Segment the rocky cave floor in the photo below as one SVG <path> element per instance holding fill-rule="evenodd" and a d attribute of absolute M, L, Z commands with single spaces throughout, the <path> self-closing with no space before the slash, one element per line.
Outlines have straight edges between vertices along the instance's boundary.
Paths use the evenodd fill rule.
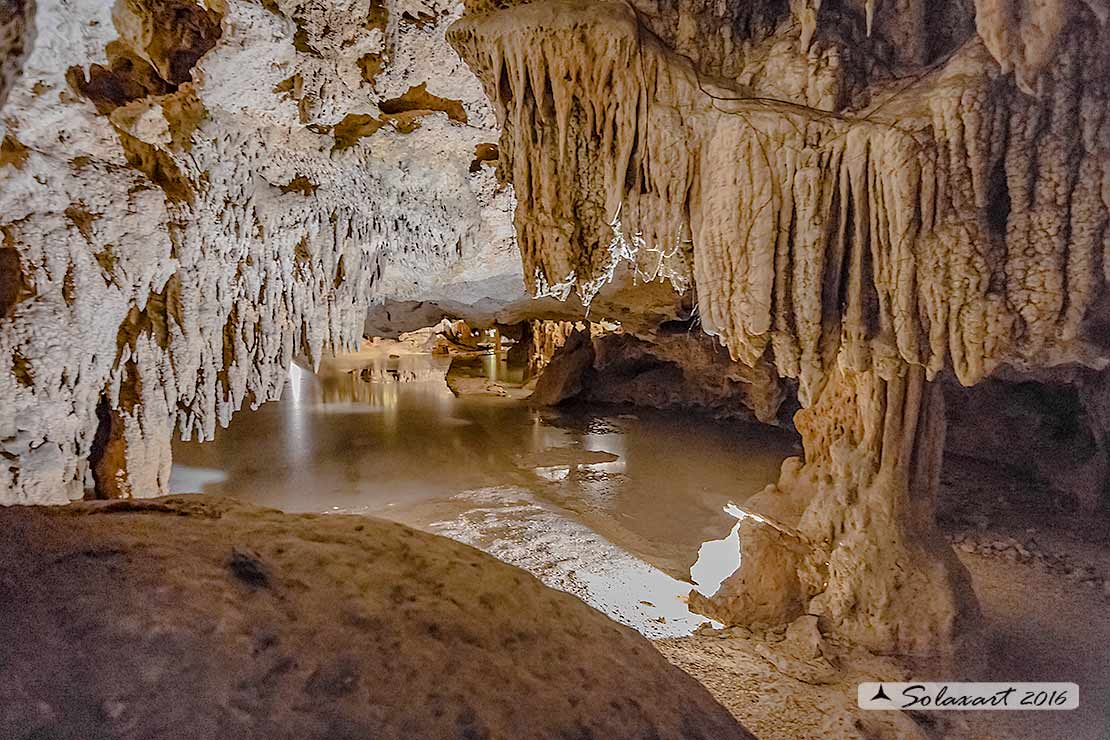
<path fill-rule="evenodd" d="M 949 738 L 960 740 L 1051 740 L 1056 738 L 1103 740 L 1110 736 L 1110 560 L 1110 539 L 1102 516 L 1063 510 L 1047 503 L 1054 498 L 1018 476 L 967 458 L 946 459 L 940 523 L 971 576 L 986 622 L 982 637 L 972 643 L 973 653 L 951 669 L 875 656 L 822 637 L 814 618 L 805 618 L 791 627 L 752 632 L 743 628 L 703 629 L 693 636 L 654 641 L 668 660 L 696 678 L 761 740 L 840 737 Z M 1080 708 L 1072 712 L 947 712 L 913 713 L 861 712 L 855 705 L 856 684 L 868 680 L 927 680 L 932 674 L 952 680 L 1064 681 L 1080 684 Z"/>
<path fill-rule="evenodd" d="M 697 740 L 752 740 L 695 681 L 667 663 L 643 637 L 573 598 L 471 547 L 379 519 L 351 516 L 292 515 L 212 497 L 190 495 L 147 500 L 83 502 L 64 507 L 0 508 L 0 563 L 21 563 L 0 573 L 0 738 L 16 740 L 171 740 L 217 738 L 248 740 L 365 740 L 658 737 Z"/>
<path fill-rule="evenodd" d="M 804 617 L 790 626 L 751 631 L 742 627 L 714 630 L 706 623 L 691 636 L 656 639 L 652 643 L 670 663 L 691 675 L 761 740 L 806 740 L 810 738 L 953 738 L 957 740 L 1027 739 L 1105 740 L 1110 734 L 1110 619 L 1104 617 L 1110 604 L 1110 540 L 1103 515 L 1073 510 L 1063 496 L 1024 476 L 969 458 L 949 455 L 944 464 L 939 522 L 970 574 L 982 607 L 985 628 L 955 665 L 919 664 L 874 655 L 824 635 L 815 617 Z M 1080 684 L 1082 706 L 1075 712 L 934 712 L 927 713 L 861 712 L 854 701 L 858 682 L 871 680 L 929 680 L 1064 681 Z M 504 379 L 492 381 L 480 359 L 457 362 L 446 379 L 456 396 L 519 397 L 520 383 Z M 424 529 L 432 521 L 451 518 L 438 503 L 427 516 L 380 513 Z M 531 570 L 528 564 L 501 553 L 499 557 Z M 389 344 L 380 350 L 398 356 L 397 345 Z M 556 587 L 584 596 L 557 579 Z M 590 528 L 605 532 L 598 520 Z"/>

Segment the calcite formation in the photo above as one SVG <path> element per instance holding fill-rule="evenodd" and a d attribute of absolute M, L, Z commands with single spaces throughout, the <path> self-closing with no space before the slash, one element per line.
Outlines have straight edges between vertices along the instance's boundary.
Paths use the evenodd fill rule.
<path fill-rule="evenodd" d="M 527 362 L 531 374 L 542 373 L 553 364 L 557 376 L 577 375 L 572 383 L 562 383 L 571 394 L 559 393 L 556 397 L 560 403 L 572 399 L 583 402 L 641 405 L 659 409 L 698 409 L 711 412 L 718 417 L 732 417 L 778 425 L 785 400 L 784 388 L 773 367 L 764 362 L 752 367 L 731 361 L 727 352 L 706 335 L 691 328 L 684 332 L 658 331 L 649 341 L 623 331 L 608 331 L 603 324 L 578 322 L 536 321 L 531 323 L 531 340 Z M 542 374 L 532 402 L 549 402 L 554 397 L 539 392 L 549 383 Z M 588 328 L 592 339 L 589 348 L 568 341 L 578 331 L 585 333 Z M 588 364 L 566 357 L 578 351 L 582 353 Z"/>
<path fill-rule="evenodd" d="M 732 622 L 741 614 L 746 621 L 774 624 L 807 612 L 828 617 L 843 636 L 878 650 L 928 655 L 953 648 L 977 626 L 978 613 L 967 575 L 944 538 L 936 530 L 934 512 L 944 440 L 944 407 L 939 385 L 926 382 L 923 368 L 917 367 L 887 381 L 873 373 L 840 372 L 829 384 L 817 403 L 794 416 L 806 448 L 805 464 L 795 458 L 785 463 L 779 482 L 751 499 L 745 508 L 773 522 L 775 527 L 745 518 L 740 533 L 744 557 L 739 568 L 712 600 L 692 593 L 693 607 Z"/>
<path fill-rule="evenodd" d="M 1058 58 L 1041 80 L 1050 91 L 1038 99 L 1021 94 L 975 37 L 924 73 L 871 92 L 871 104 L 847 111 L 831 90 L 848 86 L 843 78 L 790 99 L 767 99 L 758 85 L 713 86 L 687 59 L 661 44 L 628 3 L 553 0 L 467 17 L 452 30 L 453 41 L 482 77 L 503 118 L 502 167 L 517 191 L 517 223 L 527 276 L 541 286 L 572 284 L 587 296 L 620 256 L 635 258 L 646 277 L 696 282 L 701 320 L 741 360 L 750 363 L 770 352 L 783 376 L 799 378 L 803 401 L 813 397 L 843 353 L 855 366 L 905 363 L 924 366 L 932 378 L 948 364 L 966 385 L 980 380 L 1004 362 L 1032 365 L 1091 355 L 1079 327 L 1100 286 L 1108 209 L 1101 190 L 1108 155 L 1106 46 L 1097 42 L 1098 21 L 1076 13 Z"/>
<path fill-rule="evenodd" d="M 34 50 L 5 105 L 0 174 L 0 451 L 0 503 L 59 503 L 82 496 L 92 466 L 100 495 L 157 495 L 169 481 L 171 434 L 207 438 L 237 410 L 278 396 L 291 360 L 352 347 L 360 338 L 367 304 L 390 297 L 408 299 L 471 264 L 513 250 L 510 220 L 512 197 L 475 152 L 496 140 L 495 120 L 479 86 L 442 37 L 461 7 L 436 0 L 347 0 L 324 4 L 299 0 L 122 0 L 112 3 L 40 1 Z M 25 20 L 31 1 L 3 4 L 4 84 L 33 36 Z"/>
<path fill-rule="evenodd" d="M 22 66 L 32 47 L 34 36 L 34 22 L 35 4 L 34 0 L 6 0 L 0 6 L 0 107 L 5 103 L 9 91 L 21 72 Z"/>
<path fill-rule="evenodd" d="M 694 286 L 701 325 L 747 366 L 770 361 L 781 376 L 797 380 L 805 461 L 788 461 L 779 484 L 758 498 L 741 570 L 705 609 L 727 621 L 786 620 L 807 610 L 827 616 L 842 632 L 876 649 L 921 653 L 945 651 L 976 622 L 964 575 L 935 531 L 932 518 L 943 435 L 943 400 L 932 382 L 944 372 L 971 386 L 1006 366 L 1025 370 L 1068 363 L 1102 368 L 1109 353 L 1096 316 L 1110 263 L 1110 47 L 1104 43 L 1104 2 L 800 2 L 725 3 L 550 0 L 527 3 L 473 1 L 449 37 L 483 82 L 502 124 L 499 170 L 517 191 L 516 226 L 528 281 L 540 293 L 594 295 L 621 262 L 631 262 L 642 281 L 668 280 L 678 289 Z"/>
<path fill-rule="evenodd" d="M 602 333 L 601 327 L 588 322 L 552 321 L 534 321 L 529 323 L 531 339 L 527 360 L 528 369 L 531 374 L 538 374 L 543 372 L 557 352 L 566 345 L 568 338 L 577 331 L 583 331 L 592 337 Z"/>
<path fill-rule="evenodd" d="M 352 347 L 365 326 L 437 323 L 447 313 L 476 322 L 609 319 L 662 346 L 662 325 L 678 319 L 715 337 L 742 370 L 743 402 L 773 419 L 787 378 L 797 394 L 806 459 L 786 464 L 780 482 L 751 503 L 742 569 L 703 609 L 727 621 L 789 620 L 808 610 L 879 651 L 931 652 L 956 643 L 976 622 L 975 600 L 932 523 L 945 415 L 937 381 L 975 385 L 1007 373 L 1075 380 L 1096 453 L 1108 448 L 1110 328 L 1110 46 L 1102 41 L 1110 10 L 1105 0 L 465 0 L 116 0 L 114 5 L 51 0 L 8 2 L 0 5 L 0 101 L 6 95 L 0 163 L 0 503 L 65 503 L 93 482 L 98 496 L 152 495 L 167 485 L 171 435 L 208 438 L 238 410 L 277 396 L 290 361 Z"/>

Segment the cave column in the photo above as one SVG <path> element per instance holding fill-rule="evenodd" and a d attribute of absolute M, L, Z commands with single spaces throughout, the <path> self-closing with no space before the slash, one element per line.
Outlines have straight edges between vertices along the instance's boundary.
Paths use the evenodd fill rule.
<path fill-rule="evenodd" d="M 172 459 L 172 422 L 164 422 L 160 419 L 153 425 L 143 423 L 145 416 L 141 408 L 132 409 L 131 413 L 111 406 L 105 396 L 97 406 L 98 425 L 89 456 L 94 483 L 92 499 L 121 499 L 167 495 Z"/>
<path fill-rule="evenodd" d="M 728 624 L 781 623 L 806 613 L 821 615 L 834 632 L 876 651 L 919 655 L 950 654 L 962 635 L 970 633 L 978 621 L 978 611 L 966 572 L 934 524 L 944 437 L 944 399 L 937 384 L 928 382 L 920 367 L 902 367 L 885 375 L 875 370 L 857 371 L 839 366 L 813 404 L 795 416 L 803 440 L 805 461 L 794 458 L 785 462 L 779 482 L 751 499 L 744 508 L 756 516 L 744 520 L 740 530 L 742 566 L 711 599 L 692 598 L 693 607 Z"/>

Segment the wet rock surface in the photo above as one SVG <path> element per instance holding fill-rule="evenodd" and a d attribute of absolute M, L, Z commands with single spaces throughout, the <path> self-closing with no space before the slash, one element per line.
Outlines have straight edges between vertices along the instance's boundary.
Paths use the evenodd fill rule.
<path fill-rule="evenodd" d="M 0 637 L 0 736 L 14 738 L 161 738 L 198 737 L 279 738 L 751 738 L 700 685 L 664 661 L 647 641 L 567 595 L 546 588 L 529 575 L 464 545 L 379 520 L 344 516 L 295 516 L 199 495 L 139 501 L 83 503 L 57 509 L 15 508 L 0 511 L 3 526 Z"/>
<path fill-rule="evenodd" d="M 595 352 L 589 333 L 576 329 L 566 339 L 562 347 L 557 350 L 537 383 L 535 391 L 531 398 L 536 405 L 554 406 L 575 398 L 591 383 Z"/>

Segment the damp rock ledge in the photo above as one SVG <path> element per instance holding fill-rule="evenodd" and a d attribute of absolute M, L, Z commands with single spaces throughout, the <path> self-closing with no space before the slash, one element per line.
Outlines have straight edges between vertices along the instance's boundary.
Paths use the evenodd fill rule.
<path fill-rule="evenodd" d="M 79 503 L 63 508 L 14 507 L 0 511 L 0 635 L 0 736 L 7 738 L 328 738 L 699 738 L 718 740 L 753 738 L 692 678 L 667 663 L 648 641 L 568 595 L 545 587 L 535 578 L 465 545 L 380 520 L 349 516 L 290 515 L 205 496 L 178 496 L 151 500 Z"/>

